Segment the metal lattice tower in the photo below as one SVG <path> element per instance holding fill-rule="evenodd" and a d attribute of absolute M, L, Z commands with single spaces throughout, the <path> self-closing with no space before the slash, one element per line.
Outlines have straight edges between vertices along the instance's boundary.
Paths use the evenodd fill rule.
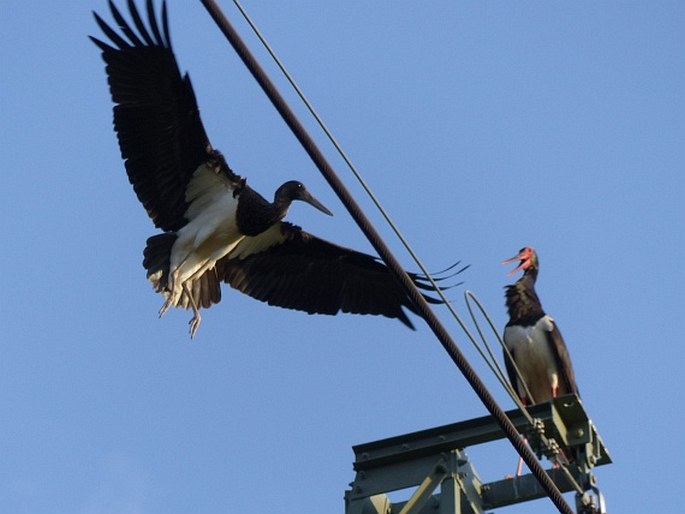
<path fill-rule="evenodd" d="M 546 493 L 534 476 L 529 474 L 483 484 L 465 451 L 467 447 L 494 441 L 504 437 L 498 423 L 490 415 L 469 420 L 354 446 L 355 460 L 353 465 L 356 475 L 345 494 L 346 514 L 481 514 L 488 510 L 545 497 Z M 576 458 L 569 466 L 570 476 L 560 468 L 549 469 L 547 473 L 561 492 L 576 491 L 576 509 L 579 514 L 606 513 L 603 495 L 597 489 L 592 469 L 596 466 L 611 463 L 611 459 L 595 427 L 575 394 L 557 398 L 550 402 L 529 407 L 528 412 L 537 421 L 533 430 L 524 415 L 517 409 L 506 413 L 517 428 L 526 434 L 533 449 L 540 457 L 544 452 L 539 435 L 543 435 L 563 452 L 575 454 Z M 386 493 L 414 487 L 414 493 L 405 501 L 393 503 Z"/>

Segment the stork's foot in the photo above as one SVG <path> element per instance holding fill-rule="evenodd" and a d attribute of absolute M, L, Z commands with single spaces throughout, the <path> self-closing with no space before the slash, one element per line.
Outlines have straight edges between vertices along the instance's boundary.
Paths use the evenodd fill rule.
<path fill-rule="evenodd" d="M 517 477 L 521 476 L 523 464 L 523 457 L 519 456 L 517 464 L 516 471 L 514 476 Z M 523 440 L 527 445 L 527 439 L 524 435 Z M 508 479 L 512 478 L 511 474 L 504 477 Z M 522 400 L 523 401 L 525 406 L 525 399 L 522 399 Z"/>
<path fill-rule="evenodd" d="M 169 296 L 166 300 L 165 302 L 160 309 L 158 315 L 159 313 L 159 318 L 163 317 L 163 316 L 167 311 L 171 305 L 172 301 L 171 300 L 171 296 Z"/>
<path fill-rule="evenodd" d="M 189 322 L 189 330 L 191 339 L 193 338 L 201 322 L 201 317 L 198 311 L 193 317 Z"/>
<path fill-rule="evenodd" d="M 521 476 L 523 463 L 523 458 L 519 457 L 516 469 L 515 475 L 508 475 L 510 474 L 505 475 L 505 479 L 512 479 L 512 478 Z"/>

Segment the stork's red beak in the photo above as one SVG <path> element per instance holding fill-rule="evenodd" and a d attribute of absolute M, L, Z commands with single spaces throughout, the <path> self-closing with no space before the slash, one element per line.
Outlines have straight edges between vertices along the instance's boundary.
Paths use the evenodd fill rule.
<path fill-rule="evenodd" d="M 503 261 L 502 260 L 502 264 L 508 264 L 516 261 L 520 261 L 518 266 L 507 274 L 511 276 L 522 270 L 525 271 L 530 267 L 531 261 L 530 259 L 531 253 L 530 249 L 527 247 L 522 250 L 515 256 Z"/>

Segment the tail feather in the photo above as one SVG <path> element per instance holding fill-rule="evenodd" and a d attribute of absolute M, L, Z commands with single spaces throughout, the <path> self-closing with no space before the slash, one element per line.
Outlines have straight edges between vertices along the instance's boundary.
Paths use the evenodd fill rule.
<path fill-rule="evenodd" d="M 143 265 L 147 271 L 147 276 L 156 291 L 167 297 L 172 293 L 169 282 L 170 270 L 170 259 L 172 248 L 177 238 L 177 234 L 169 232 L 156 235 L 148 238 L 144 252 Z M 189 288 L 196 306 L 200 308 L 207 308 L 221 300 L 220 282 L 215 268 L 211 268 L 202 275 L 189 283 Z M 177 290 L 178 294 L 173 302 L 174 307 L 190 308 L 190 302 L 186 295 Z"/>
<path fill-rule="evenodd" d="M 148 238 L 144 252 L 144 256 L 143 265 L 147 271 L 147 277 L 150 281 L 157 292 L 161 292 L 168 291 L 170 260 L 171 250 L 178 235 L 170 232 L 156 235 Z"/>

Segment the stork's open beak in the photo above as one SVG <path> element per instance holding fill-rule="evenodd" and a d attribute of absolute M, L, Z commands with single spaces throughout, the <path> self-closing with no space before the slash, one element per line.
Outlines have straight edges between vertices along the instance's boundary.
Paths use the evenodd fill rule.
<path fill-rule="evenodd" d="M 508 264 L 516 261 L 520 261 L 518 266 L 506 275 L 511 276 L 515 274 L 519 271 L 526 268 L 524 266 L 527 261 L 523 257 L 523 252 L 521 252 L 516 255 L 503 261 L 502 260 L 502 264 Z"/>
<path fill-rule="evenodd" d="M 333 216 L 333 213 L 312 195 L 306 190 L 299 199 L 311 205 L 322 212 L 330 216 Z"/>

